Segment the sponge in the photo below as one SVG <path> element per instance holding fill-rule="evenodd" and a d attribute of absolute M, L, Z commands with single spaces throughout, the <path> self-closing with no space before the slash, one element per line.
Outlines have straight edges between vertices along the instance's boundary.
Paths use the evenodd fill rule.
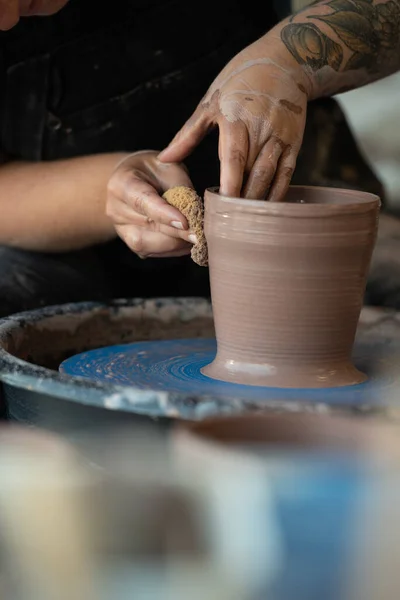
<path fill-rule="evenodd" d="M 200 266 L 208 267 L 208 252 L 206 240 L 203 227 L 204 219 L 204 207 L 203 202 L 194 189 L 184 186 L 176 186 L 168 190 L 163 194 L 163 198 L 171 205 L 175 207 L 184 215 L 188 222 L 190 230 L 196 235 L 198 242 L 192 248 L 191 253 L 191 257 L 194 262 Z"/>

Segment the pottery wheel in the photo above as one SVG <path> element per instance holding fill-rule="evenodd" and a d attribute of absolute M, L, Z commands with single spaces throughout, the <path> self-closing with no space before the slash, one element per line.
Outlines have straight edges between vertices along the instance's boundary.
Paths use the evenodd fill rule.
<path fill-rule="evenodd" d="M 351 404 L 358 405 L 372 402 L 392 394 L 400 385 L 400 343 L 380 336 L 357 340 L 354 349 L 354 361 L 357 367 L 369 376 L 369 381 L 358 385 L 338 388 L 318 389 L 286 389 L 246 386 L 216 381 L 201 374 L 201 368 L 213 360 L 216 350 L 215 339 L 188 339 L 149 341 L 105 347 L 78 354 L 64 361 L 60 366 L 60 371 L 69 375 L 82 377 L 94 381 L 135 387 L 144 390 L 157 390 L 169 393 L 183 393 L 192 396 L 210 396 L 223 398 L 242 397 L 249 401 L 294 400 L 305 400 L 311 402 Z"/>

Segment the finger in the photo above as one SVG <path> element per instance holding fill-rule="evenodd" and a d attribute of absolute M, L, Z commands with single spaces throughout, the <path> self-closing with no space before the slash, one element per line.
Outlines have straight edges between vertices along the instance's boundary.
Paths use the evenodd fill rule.
<path fill-rule="evenodd" d="M 182 162 L 188 156 L 207 134 L 212 126 L 207 110 L 200 104 L 193 115 L 184 125 L 167 147 L 159 154 L 158 159 L 162 162 Z"/>
<path fill-rule="evenodd" d="M 180 257 L 185 256 L 190 254 L 191 248 L 192 247 L 188 246 L 180 250 L 176 250 L 169 252 L 165 252 L 161 254 L 152 253 L 143 258 L 167 258 Z"/>
<path fill-rule="evenodd" d="M 134 211 L 153 221 L 173 227 L 182 230 L 188 229 L 188 225 L 187 221 L 180 211 L 170 205 L 163 199 L 159 195 L 154 187 L 130 171 L 126 172 L 122 171 L 111 178 L 108 187 L 108 192 L 111 197 L 117 198 L 126 203 Z"/>
<path fill-rule="evenodd" d="M 191 244 L 192 245 L 198 243 L 197 236 L 190 230 L 184 231 L 180 231 L 168 226 L 162 225 L 161 224 L 158 228 L 156 223 L 152 223 L 148 229 L 150 231 L 158 231 L 158 232 L 168 236 L 183 240 Z"/>
<path fill-rule="evenodd" d="M 297 154 L 291 149 L 287 149 L 282 155 L 277 168 L 274 180 L 271 187 L 267 200 L 274 202 L 280 202 L 284 200 L 290 184 L 295 169 Z"/>
<path fill-rule="evenodd" d="M 197 239 L 191 230 L 180 230 L 154 221 L 136 212 L 128 205 L 121 201 L 117 201 L 107 206 L 106 215 L 111 218 L 115 226 L 134 226 L 143 228 L 153 232 L 160 232 L 171 237 L 184 240 L 193 244 L 197 243 Z"/>
<path fill-rule="evenodd" d="M 128 225 L 115 227 L 118 234 L 132 251 L 141 256 L 160 255 L 170 253 L 180 252 L 184 250 L 190 251 L 192 245 L 183 240 L 171 237 L 162 233 L 152 232 L 139 227 Z"/>
<path fill-rule="evenodd" d="M 219 124 L 219 147 L 220 169 L 220 194 L 227 196 L 240 197 L 243 183 L 244 170 L 246 165 L 249 145 L 247 128 L 243 122 L 239 121 L 232 123 L 223 118 Z"/>
<path fill-rule="evenodd" d="M 9 30 L 17 24 L 19 20 L 19 0 L 0 0 L 0 30 L 5 31 Z"/>
<path fill-rule="evenodd" d="M 164 192 L 172 187 L 182 186 L 194 188 L 193 184 L 190 177 L 187 169 L 183 163 L 166 163 L 159 161 L 157 156 L 157 158 L 154 165 L 150 165 L 150 169 L 154 179 L 158 181 L 160 186 L 160 191 Z"/>
<path fill-rule="evenodd" d="M 282 145 L 276 141 L 276 138 L 271 137 L 262 148 L 253 166 L 246 183 L 243 194 L 245 198 L 252 199 L 264 199 L 269 188 L 274 178 L 279 160 L 282 154 Z"/>

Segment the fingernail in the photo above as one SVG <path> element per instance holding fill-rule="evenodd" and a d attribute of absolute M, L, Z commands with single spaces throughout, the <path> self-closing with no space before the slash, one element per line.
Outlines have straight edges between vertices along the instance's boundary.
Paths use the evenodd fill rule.
<path fill-rule="evenodd" d="M 171 226 L 177 229 L 181 230 L 185 229 L 184 228 L 181 222 L 177 221 L 172 221 L 171 224 Z"/>
<path fill-rule="evenodd" d="M 195 234 L 191 234 L 188 236 L 188 240 L 193 244 L 197 244 L 198 243 L 198 239 L 196 235 Z"/>

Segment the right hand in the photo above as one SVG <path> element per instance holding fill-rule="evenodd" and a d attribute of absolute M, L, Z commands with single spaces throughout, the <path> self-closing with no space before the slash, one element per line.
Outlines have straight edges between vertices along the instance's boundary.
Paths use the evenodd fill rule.
<path fill-rule="evenodd" d="M 222 195 L 274 201 L 282 201 L 288 189 L 302 141 L 305 126 L 308 96 L 308 79 L 276 38 L 276 33 L 270 32 L 234 57 L 216 78 L 193 114 L 160 156 L 160 161 L 183 161 L 201 141 L 210 129 L 219 127 L 220 189 Z"/>
<path fill-rule="evenodd" d="M 189 230 L 186 218 L 175 208 L 171 206 L 161 197 L 162 193 L 175 186 L 194 187 L 184 165 L 176 163 L 161 163 L 158 159 L 158 151 L 143 151 L 129 155 L 118 164 L 108 183 L 106 214 L 113 221 L 116 232 L 132 251 L 142 258 L 155 257 L 174 257 L 189 254 L 192 246 L 197 240 Z"/>

